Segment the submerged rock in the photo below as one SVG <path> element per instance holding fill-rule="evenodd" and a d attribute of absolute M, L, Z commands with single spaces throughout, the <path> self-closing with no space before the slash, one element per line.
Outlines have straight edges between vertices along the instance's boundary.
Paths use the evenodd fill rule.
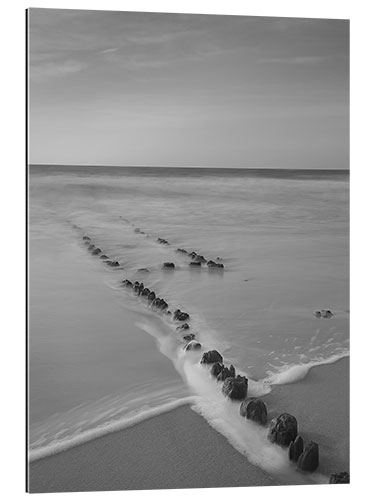
<path fill-rule="evenodd" d="M 193 350 L 200 350 L 201 348 L 201 344 L 199 342 L 193 341 L 189 341 L 184 347 L 184 349 L 188 351 Z"/>
<path fill-rule="evenodd" d="M 191 333 L 188 334 L 183 336 L 183 340 L 187 341 L 188 342 L 195 339 L 195 334 Z"/>
<path fill-rule="evenodd" d="M 133 284 L 130 280 L 126 279 L 121 282 L 127 287 L 131 287 L 132 288 L 133 286 Z"/>
<path fill-rule="evenodd" d="M 339 473 L 335 473 L 331 474 L 329 480 L 329 484 L 349 484 L 350 482 L 350 476 L 348 472 L 341 472 Z"/>
<path fill-rule="evenodd" d="M 96 249 L 92 251 L 92 255 L 98 255 L 102 253 L 101 249 L 100 248 L 96 248 Z"/>
<path fill-rule="evenodd" d="M 106 254 L 102 254 L 100 257 L 100 259 L 105 260 L 103 259 L 108 259 L 108 256 Z"/>
<path fill-rule="evenodd" d="M 302 437 L 298 435 L 295 440 L 290 442 L 288 452 L 289 460 L 294 461 L 292 462 L 297 462 L 304 449 L 304 445 Z"/>
<path fill-rule="evenodd" d="M 107 261 L 107 264 L 112 267 L 119 267 L 120 265 L 118 261 Z"/>
<path fill-rule="evenodd" d="M 221 355 L 218 351 L 214 350 L 210 350 L 212 351 L 205 352 L 202 357 L 201 362 L 203 364 L 210 364 L 215 363 L 217 362 L 222 363 L 223 359 Z"/>
<path fill-rule="evenodd" d="M 174 269 L 175 268 L 175 264 L 172 262 L 167 262 L 163 263 L 163 268 L 170 268 Z"/>
<path fill-rule="evenodd" d="M 322 309 L 321 311 L 322 317 L 328 319 L 332 317 L 333 315 L 333 314 L 330 310 L 326 310 Z"/>
<path fill-rule="evenodd" d="M 267 408 L 264 402 L 260 399 L 255 397 L 251 397 L 242 402 L 240 408 L 240 415 L 250 420 L 252 420 L 262 425 L 265 425 L 267 421 Z"/>
<path fill-rule="evenodd" d="M 161 244 L 169 245 L 169 242 L 166 240 L 162 238 L 157 238 L 157 242 Z"/>
<path fill-rule="evenodd" d="M 176 330 L 186 330 L 190 329 L 190 327 L 188 323 L 184 323 L 184 324 L 177 326 Z"/>
<path fill-rule="evenodd" d="M 139 271 L 137 272 L 150 272 L 148 268 L 141 268 L 137 270 Z"/>
<path fill-rule="evenodd" d="M 306 446 L 304 450 L 300 456 L 297 463 L 297 467 L 303 471 L 307 471 L 312 472 L 316 470 L 319 465 L 319 448 L 317 443 L 310 441 Z"/>
<path fill-rule="evenodd" d="M 223 394 L 231 399 L 240 400 L 246 398 L 247 394 L 248 384 L 248 378 L 238 375 L 235 377 L 230 377 L 225 379 L 222 389 Z"/>
<path fill-rule="evenodd" d="M 188 253 L 185 249 L 181 248 L 179 248 L 175 251 L 178 252 L 186 254 Z"/>
<path fill-rule="evenodd" d="M 268 439 L 273 443 L 283 446 L 289 446 L 290 442 L 295 440 L 297 436 L 298 432 L 298 428 L 297 421 L 295 417 L 287 413 L 284 413 L 272 420 L 270 426 L 268 434 Z"/>
<path fill-rule="evenodd" d="M 82 239 L 84 241 L 90 241 L 91 239 L 91 238 L 87 236 L 83 236 Z"/>
<path fill-rule="evenodd" d="M 95 247 L 95 245 L 91 244 L 88 246 L 88 250 L 90 251 L 94 249 Z"/>
<path fill-rule="evenodd" d="M 204 263 L 207 262 L 207 261 L 203 255 L 196 255 L 194 259 L 194 262 Z"/>
<path fill-rule="evenodd" d="M 211 260 L 207 262 L 207 267 L 212 268 L 218 268 L 223 269 L 224 267 L 225 266 L 221 263 L 217 263 Z"/>
<path fill-rule="evenodd" d="M 201 267 L 201 262 L 199 262 L 193 261 L 189 263 L 189 266 L 200 267 Z"/>

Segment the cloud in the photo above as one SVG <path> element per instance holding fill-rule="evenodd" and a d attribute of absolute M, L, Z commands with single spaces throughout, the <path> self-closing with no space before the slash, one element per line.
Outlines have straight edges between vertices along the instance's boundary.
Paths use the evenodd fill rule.
<path fill-rule="evenodd" d="M 48 79 L 53 78 L 63 77 L 67 75 L 81 71 L 87 67 L 87 64 L 76 60 L 67 60 L 63 61 L 53 62 L 48 62 L 39 64 L 35 64 L 30 67 L 30 78 L 35 81 L 40 82 L 44 81 Z"/>

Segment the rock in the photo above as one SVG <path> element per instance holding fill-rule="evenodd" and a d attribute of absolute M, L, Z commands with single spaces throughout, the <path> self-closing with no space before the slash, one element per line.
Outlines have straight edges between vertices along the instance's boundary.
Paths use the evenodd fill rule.
<path fill-rule="evenodd" d="M 193 350 L 200 350 L 201 348 L 201 344 L 199 342 L 193 341 L 189 341 L 184 347 L 184 349 L 188 351 Z"/>
<path fill-rule="evenodd" d="M 167 309 L 168 307 L 168 303 L 163 299 L 160 300 L 159 308 L 163 311 Z"/>
<path fill-rule="evenodd" d="M 235 369 L 233 365 L 229 365 L 231 366 L 229 368 L 225 366 L 223 368 L 219 374 L 217 376 L 217 380 L 220 381 L 224 381 L 228 378 L 230 377 L 235 378 Z"/>
<path fill-rule="evenodd" d="M 297 436 L 298 432 L 298 428 L 297 421 L 295 417 L 287 413 L 284 413 L 279 416 L 271 421 L 269 430 L 268 435 L 268 439 L 272 442 L 282 446 L 289 446 L 290 442 L 295 440 Z"/>
<path fill-rule="evenodd" d="M 90 241 L 91 239 L 91 238 L 87 236 L 83 236 L 82 239 L 84 241 Z"/>
<path fill-rule="evenodd" d="M 89 245 L 90 243 L 90 241 L 84 241 L 85 246 L 86 245 Z"/>
<path fill-rule="evenodd" d="M 105 260 L 103 259 L 108 259 L 108 256 L 106 254 L 102 254 L 100 257 L 100 259 Z"/>
<path fill-rule="evenodd" d="M 214 350 L 210 350 L 212 351 L 205 352 L 202 357 L 201 362 L 203 364 L 210 364 L 215 363 L 217 362 L 222 363 L 223 359 L 221 355 L 218 351 Z"/>
<path fill-rule="evenodd" d="M 137 270 L 139 271 L 137 272 L 150 272 L 148 268 L 141 268 Z"/>
<path fill-rule="evenodd" d="M 204 256 L 200 255 L 196 255 L 194 259 L 195 262 L 203 263 L 207 262 L 207 261 Z"/>
<path fill-rule="evenodd" d="M 175 264 L 172 262 L 167 262 L 163 263 L 163 268 L 173 268 L 173 269 L 175 268 Z"/>
<path fill-rule="evenodd" d="M 139 233 L 140 232 L 140 228 L 135 228 L 134 231 L 135 233 Z"/>
<path fill-rule="evenodd" d="M 102 253 L 101 249 L 100 248 L 96 248 L 96 249 L 92 251 L 92 255 L 98 255 Z"/>
<path fill-rule="evenodd" d="M 157 242 L 161 244 L 169 245 L 169 242 L 166 240 L 162 238 L 157 238 Z"/>
<path fill-rule="evenodd" d="M 185 249 L 179 248 L 175 251 L 178 252 L 182 253 L 187 254 L 187 251 Z"/>
<path fill-rule="evenodd" d="M 121 282 L 127 287 L 131 287 L 132 288 L 133 286 L 133 284 L 130 280 L 126 279 Z"/>
<path fill-rule="evenodd" d="M 148 297 L 150 293 L 150 290 L 148 288 L 144 288 L 141 292 L 140 296 L 141 295 L 143 297 Z"/>
<path fill-rule="evenodd" d="M 330 475 L 329 484 L 349 484 L 350 482 L 350 476 L 348 472 L 342 472 L 338 473 L 334 473 Z"/>
<path fill-rule="evenodd" d="M 189 256 L 193 258 L 195 258 L 197 256 L 196 252 L 192 251 L 193 252 L 188 253 Z"/>
<path fill-rule="evenodd" d="M 321 312 L 322 317 L 325 318 L 329 319 L 330 318 L 334 315 L 333 314 L 330 310 L 326 310 L 322 309 Z"/>
<path fill-rule="evenodd" d="M 240 408 L 240 415 L 250 420 L 252 420 L 262 425 L 265 425 L 267 421 L 267 408 L 264 402 L 260 399 L 255 397 L 251 397 L 242 402 Z"/>
<path fill-rule="evenodd" d="M 197 262 L 193 261 L 189 263 L 189 266 L 200 267 L 201 267 L 201 262 Z"/>
<path fill-rule="evenodd" d="M 306 446 L 304 450 L 300 456 L 297 463 L 297 467 L 303 471 L 307 471 L 312 472 L 318 468 L 319 464 L 319 448 L 317 443 L 310 441 Z"/>
<path fill-rule="evenodd" d="M 112 267 L 118 267 L 120 266 L 118 262 L 119 261 L 109 261 L 111 260 L 107 261 L 107 264 Z"/>
<path fill-rule="evenodd" d="M 246 398 L 247 394 L 248 383 L 248 379 L 239 375 L 236 377 L 228 377 L 224 382 L 222 389 L 222 393 L 231 399 L 240 400 Z"/>
<path fill-rule="evenodd" d="M 318 318 L 322 317 L 321 316 L 321 311 L 318 310 L 314 312 L 314 315 Z"/>
<path fill-rule="evenodd" d="M 211 260 L 210 259 L 207 263 L 207 267 L 212 268 L 218 268 L 223 269 L 224 267 L 225 266 L 221 263 L 217 263 Z"/>
<path fill-rule="evenodd" d="M 195 339 L 195 334 L 191 333 L 183 336 L 183 340 L 187 341 L 188 342 Z"/>
<path fill-rule="evenodd" d="M 189 320 L 190 317 L 188 313 L 183 312 L 179 309 L 175 310 L 173 317 L 174 320 L 183 321 Z"/>
<path fill-rule="evenodd" d="M 148 301 L 151 302 L 154 300 L 155 300 L 156 296 L 155 292 L 151 291 L 148 296 Z"/>
<path fill-rule="evenodd" d="M 189 330 L 190 328 L 189 324 L 188 323 L 184 323 L 184 324 L 177 326 L 176 330 Z"/>
<path fill-rule="evenodd" d="M 88 246 L 88 250 L 90 251 L 94 249 L 95 247 L 95 245 L 91 244 Z"/>
<path fill-rule="evenodd" d="M 213 377 L 217 378 L 217 377 L 221 372 L 223 370 L 224 366 L 223 364 L 219 362 L 215 362 L 211 368 L 210 372 Z"/>
<path fill-rule="evenodd" d="M 290 460 L 294 462 L 297 462 L 304 449 L 304 445 L 302 437 L 298 435 L 295 440 L 290 442 L 288 451 L 289 459 Z"/>

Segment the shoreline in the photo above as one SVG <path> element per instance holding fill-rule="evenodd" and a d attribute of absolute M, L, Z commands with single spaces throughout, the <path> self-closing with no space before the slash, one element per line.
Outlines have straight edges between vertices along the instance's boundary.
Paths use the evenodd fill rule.
<path fill-rule="evenodd" d="M 247 458 L 234 449 L 224 436 L 211 427 L 203 418 L 186 405 L 158 415 L 121 430 L 117 430 L 52 455 L 32 461 L 29 465 L 29 492 L 94 491 L 185 488 L 203 488 L 276 485 L 280 483 L 260 468 L 251 464 Z M 285 411 L 295 415 L 299 425 L 299 432 L 306 441 L 311 439 L 319 443 L 320 461 L 318 472 L 327 475 L 349 469 L 349 356 L 332 364 L 313 367 L 304 379 L 292 384 L 273 386 L 271 392 L 262 398 L 268 406 L 269 420 Z M 341 385 L 345 389 L 341 392 L 337 389 Z"/>

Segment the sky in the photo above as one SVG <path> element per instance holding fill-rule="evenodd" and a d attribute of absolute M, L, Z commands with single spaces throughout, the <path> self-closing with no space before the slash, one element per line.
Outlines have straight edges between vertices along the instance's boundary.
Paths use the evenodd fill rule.
<path fill-rule="evenodd" d="M 135 165 L 264 168 L 349 169 L 349 21 L 340 20 L 284 18 L 44 9 L 29 9 L 29 163 L 42 164 Z"/>

